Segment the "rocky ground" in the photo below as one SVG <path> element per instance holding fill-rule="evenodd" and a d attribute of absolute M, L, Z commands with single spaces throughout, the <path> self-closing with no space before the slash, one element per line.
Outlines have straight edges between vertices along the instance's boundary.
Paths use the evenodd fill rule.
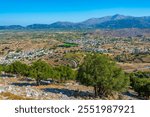
<path fill-rule="evenodd" d="M 47 85 L 36 86 L 35 83 L 35 81 L 28 81 L 24 79 L 12 78 L 0 78 L 0 99 L 3 100 L 13 100 L 17 99 L 26 100 L 64 100 L 79 100 L 88 99 L 92 100 L 94 99 L 93 88 L 91 87 L 87 87 L 79 84 L 73 81 L 69 81 L 65 83 L 61 84 L 51 83 Z M 131 90 L 129 90 L 129 91 L 123 94 L 114 93 L 114 95 L 112 95 L 106 98 L 103 99 L 106 99 L 111 100 L 116 99 L 133 100 L 137 100 L 137 94 Z M 96 99 L 101 99 L 99 98 L 98 98 Z"/>

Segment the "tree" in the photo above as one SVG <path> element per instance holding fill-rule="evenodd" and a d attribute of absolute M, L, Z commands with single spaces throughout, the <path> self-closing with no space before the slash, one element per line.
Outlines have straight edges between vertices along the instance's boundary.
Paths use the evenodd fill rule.
<path fill-rule="evenodd" d="M 17 61 L 13 63 L 4 67 L 4 71 L 8 73 L 11 73 L 24 76 L 28 76 L 29 70 L 29 66 L 25 64 L 20 62 L 21 61 Z"/>
<path fill-rule="evenodd" d="M 46 80 L 48 78 L 52 75 L 52 67 L 51 69 L 50 65 L 43 61 L 39 60 L 33 63 L 32 64 L 30 68 L 30 77 L 34 78 L 36 80 L 36 84 L 39 85 L 40 85 L 40 81 L 42 80 Z"/>
<path fill-rule="evenodd" d="M 53 76 L 61 82 L 63 82 L 67 80 L 74 80 L 76 76 L 76 72 L 73 70 L 68 66 L 59 66 L 55 68 L 53 69 L 55 69 L 54 72 Z"/>
<path fill-rule="evenodd" d="M 85 59 L 83 64 L 80 67 L 78 71 L 78 75 L 77 80 L 78 81 L 87 86 L 93 86 L 94 88 L 96 98 L 97 96 L 104 97 L 102 96 L 107 96 L 114 91 L 122 91 L 127 88 L 127 87 L 129 83 L 129 78 L 125 76 L 125 74 L 121 69 L 116 66 L 115 62 L 113 62 L 110 58 L 105 55 L 95 54 L 88 54 Z"/>

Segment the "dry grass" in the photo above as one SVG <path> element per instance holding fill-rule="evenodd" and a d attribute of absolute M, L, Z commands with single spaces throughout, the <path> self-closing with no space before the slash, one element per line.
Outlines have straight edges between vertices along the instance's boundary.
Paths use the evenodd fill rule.
<path fill-rule="evenodd" d="M 49 85 L 45 85 L 37 86 L 33 86 L 34 88 L 42 90 L 43 89 L 50 88 L 63 89 L 75 90 L 82 91 L 93 91 L 93 87 L 88 87 L 83 85 L 79 85 L 69 84 L 70 85 L 62 84 L 51 84 Z"/>
<path fill-rule="evenodd" d="M 125 71 L 133 72 L 134 70 L 141 71 L 150 71 L 150 69 L 148 68 L 146 68 L 146 66 L 150 66 L 150 63 L 117 63 L 117 65 L 123 69 Z"/>
<path fill-rule="evenodd" d="M 3 96 L 4 97 L 7 99 L 12 100 L 34 100 L 32 98 L 28 98 L 16 95 L 13 94 L 9 92 L 4 92 L 0 93 L 1 100 Z"/>

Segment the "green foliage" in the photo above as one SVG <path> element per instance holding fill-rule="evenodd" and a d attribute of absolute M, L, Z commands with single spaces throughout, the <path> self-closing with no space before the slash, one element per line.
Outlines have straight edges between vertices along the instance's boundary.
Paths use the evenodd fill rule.
<path fill-rule="evenodd" d="M 66 66 L 59 66 L 55 68 L 54 71 L 53 77 L 60 81 L 61 82 L 63 82 L 67 80 L 74 80 L 76 76 L 76 71 L 72 70 L 70 67 Z"/>
<path fill-rule="evenodd" d="M 43 61 L 39 60 L 37 61 L 32 63 L 31 66 L 29 66 L 18 61 L 15 62 L 9 65 L 7 65 L 3 67 L 1 68 L 1 65 L 0 68 L 0 72 L 2 71 L 1 69 L 3 68 L 3 72 L 4 71 L 7 73 L 11 73 L 20 75 L 24 76 L 28 76 L 36 80 L 38 86 L 39 84 L 40 86 L 40 81 L 43 80 L 47 80 L 49 78 L 53 78 L 53 80 L 56 80 L 60 82 L 63 82 L 67 80 L 74 80 L 76 77 L 77 72 L 76 71 L 71 69 L 69 66 L 65 66 L 51 67 L 50 65 Z"/>
<path fill-rule="evenodd" d="M 138 79 L 140 78 L 135 78 L 134 80 L 133 87 L 136 92 L 138 92 L 139 96 L 140 96 L 144 97 L 149 98 L 150 94 L 150 80 L 146 78 Z"/>
<path fill-rule="evenodd" d="M 139 72 L 141 71 L 134 73 L 130 74 L 130 77 L 131 85 L 135 91 L 139 94 L 139 96 L 143 97 L 147 99 L 150 97 L 150 74 L 149 76 L 150 73 L 148 72 Z"/>
<path fill-rule="evenodd" d="M 83 84 L 89 86 L 93 86 L 95 90 L 95 96 L 107 96 L 113 91 L 123 91 L 128 86 L 129 80 L 127 76 L 125 76 L 125 74 L 121 69 L 116 66 L 115 62 L 114 62 L 108 57 L 104 55 L 94 54 L 95 55 L 89 54 L 91 55 L 87 55 L 84 62 L 79 69 L 78 74 L 77 80 L 81 82 Z"/>
<path fill-rule="evenodd" d="M 140 78 L 150 78 L 150 72 L 145 72 L 139 71 L 134 73 L 135 77 Z"/>
<path fill-rule="evenodd" d="M 72 43 L 64 43 L 63 45 L 59 45 L 59 47 L 64 47 L 69 48 L 70 47 L 74 47 L 78 46 L 78 44 Z"/>
<path fill-rule="evenodd" d="M 27 76 L 29 72 L 29 68 L 28 65 L 22 63 L 18 61 L 17 61 L 13 63 L 4 67 L 4 71 L 8 73 L 12 73 L 20 75 Z"/>
<path fill-rule="evenodd" d="M 39 60 L 35 62 L 31 65 L 30 70 L 30 75 L 29 76 L 33 78 L 37 81 L 37 85 L 40 85 L 40 81 L 42 80 L 46 80 L 47 78 L 51 77 L 52 73 L 52 69 L 46 62 Z"/>
<path fill-rule="evenodd" d="M 0 65 L 0 75 L 3 70 L 3 67 L 4 66 Z"/>

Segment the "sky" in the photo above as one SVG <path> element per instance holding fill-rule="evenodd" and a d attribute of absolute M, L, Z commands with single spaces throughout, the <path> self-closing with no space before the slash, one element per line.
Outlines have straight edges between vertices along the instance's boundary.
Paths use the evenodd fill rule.
<path fill-rule="evenodd" d="M 150 16 L 150 0 L 0 0 L 0 25 L 26 25 L 38 23 L 41 24 L 49 24 L 58 21 L 63 21 L 80 22 L 86 20 L 90 18 L 99 18 L 105 16 L 113 15 L 118 14 L 134 16 Z"/>

